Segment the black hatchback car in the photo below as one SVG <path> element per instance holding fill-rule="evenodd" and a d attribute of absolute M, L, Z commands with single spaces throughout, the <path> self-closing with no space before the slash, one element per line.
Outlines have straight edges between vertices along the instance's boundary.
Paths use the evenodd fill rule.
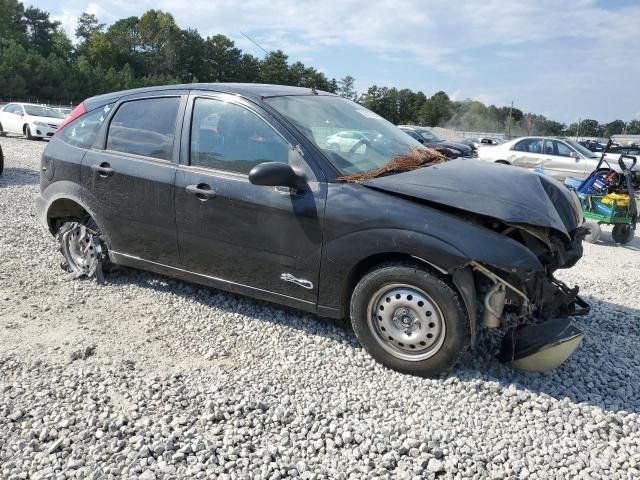
<path fill-rule="evenodd" d="M 188 84 L 118 92 L 87 99 L 72 112 L 45 149 L 41 162 L 41 193 L 36 202 L 40 219 L 60 241 L 68 270 L 90 277 L 106 262 L 147 270 L 337 318 L 350 318 L 358 339 L 373 357 L 394 370 L 429 376 L 448 369 L 475 340 L 478 325 L 507 328 L 577 314 L 577 293 L 554 278 L 555 269 L 571 267 L 581 256 L 580 203 L 556 181 L 524 170 L 460 159 L 423 168 L 385 169 L 395 158 L 425 147 L 382 118 L 352 101 L 314 89 L 252 84 Z M 343 152 L 328 147 L 326 138 L 345 130 L 363 132 L 362 139 Z M 385 172 L 357 182 L 350 178 L 379 169 Z"/>

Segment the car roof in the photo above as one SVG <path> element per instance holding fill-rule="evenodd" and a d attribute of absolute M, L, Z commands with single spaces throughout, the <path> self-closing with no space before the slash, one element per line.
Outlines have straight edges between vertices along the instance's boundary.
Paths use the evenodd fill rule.
<path fill-rule="evenodd" d="M 52 108 L 42 104 L 23 102 L 8 102 L 7 105 L 11 105 L 30 106 L 36 106 L 41 107 Z"/>
<path fill-rule="evenodd" d="M 245 83 L 191 83 L 187 84 L 179 84 L 140 88 L 109 93 L 88 98 L 84 102 L 88 111 L 126 96 L 143 93 L 150 93 L 174 90 L 198 90 L 232 94 L 250 98 L 256 100 L 260 100 L 271 97 L 313 95 L 338 96 L 332 93 L 305 87 L 299 87 L 267 84 Z"/>

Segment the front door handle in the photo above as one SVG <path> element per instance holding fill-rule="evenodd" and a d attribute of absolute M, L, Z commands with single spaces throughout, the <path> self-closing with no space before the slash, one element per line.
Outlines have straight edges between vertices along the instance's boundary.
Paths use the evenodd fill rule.
<path fill-rule="evenodd" d="M 204 183 L 202 183 L 195 185 L 188 185 L 184 188 L 187 192 L 195 196 L 202 201 L 207 201 L 207 200 L 216 196 L 216 192 L 209 185 Z"/>
<path fill-rule="evenodd" d="M 99 164 L 90 166 L 92 167 L 90 168 L 100 176 L 100 177 L 105 178 L 113 174 L 114 172 L 113 168 L 111 168 L 110 164 L 107 162 L 103 162 Z"/>

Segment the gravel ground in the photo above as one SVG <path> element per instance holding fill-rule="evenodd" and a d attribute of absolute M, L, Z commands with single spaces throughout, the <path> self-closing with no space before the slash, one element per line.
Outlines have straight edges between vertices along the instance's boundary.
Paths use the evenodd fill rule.
<path fill-rule="evenodd" d="M 492 358 L 495 341 L 487 333 L 456 369 L 441 379 L 421 379 L 401 375 L 378 366 L 357 344 L 351 329 L 345 324 L 146 273 L 126 269 L 107 276 L 107 284 L 65 279 L 55 242 L 36 219 L 32 204 L 38 190 L 39 156 L 46 144 L 15 138 L 1 138 L 7 164 L 0 183 L 0 478 L 138 478 L 143 480 L 178 478 L 399 478 L 638 478 L 640 474 L 640 349 L 638 345 L 640 313 L 640 240 L 625 247 L 615 246 L 606 232 L 600 245 L 586 245 L 585 256 L 575 268 L 562 274 L 564 281 L 579 284 L 594 310 L 578 322 L 590 331 L 583 344 L 567 363 L 552 373 L 524 373 L 502 366 Z"/>

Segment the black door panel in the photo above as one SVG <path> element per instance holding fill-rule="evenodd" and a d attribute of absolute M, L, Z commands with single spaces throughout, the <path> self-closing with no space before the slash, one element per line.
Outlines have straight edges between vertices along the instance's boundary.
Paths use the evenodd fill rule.
<path fill-rule="evenodd" d="M 87 206 L 95 213 L 107 234 L 113 250 L 156 262 L 175 265 L 178 259 L 177 243 L 175 227 L 174 186 L 176 168 L 175 164 L 130 156 L 113 152 L 94 150 L 89 150 L 84 157 L 82 173 L 82 184 L 92 195 Z"/>
<path fill-rule="evenodd" d="M 242 177 L 218 175 L 197 169 L 182 168 L 176 174 L 176 217 L 182 265 L 185 269 L 237 283 L 313 302 L 317 300 L 317 287 L 322 241 L 321 222 L 326 192 L 326 184 L 312 183 L 306 191 L 298 193 L 283 192 L 271 187 L 254 186 Z M 207 185 L 216 193 L 204 201 L 186 188 L 195 185 Z M 308 288 L 292 281 L 292 277 L 310 282 L 312 287 Z"/>
<path fill-rule="evenodd" d="M 176 222 L 182 269 L 280 295 L 278 302 L 285 296 L 316 304 L 322 244 L 322 222 L 326 197 L 326 183 L 320 182 L 303 157 L 301 147 L 293 148 L 298 142 L 272 116 L 254 104 L 226 95 L 192 95 L 186 109 L 181 146 L 181 164 L 176 175 Z M 259 186 L 249 183 L 247 175 L 253 165 L 266 161 L 286 162 L 303 172 L 309 181 L 306 189 L 293 193 L 288 188 Z"/>

